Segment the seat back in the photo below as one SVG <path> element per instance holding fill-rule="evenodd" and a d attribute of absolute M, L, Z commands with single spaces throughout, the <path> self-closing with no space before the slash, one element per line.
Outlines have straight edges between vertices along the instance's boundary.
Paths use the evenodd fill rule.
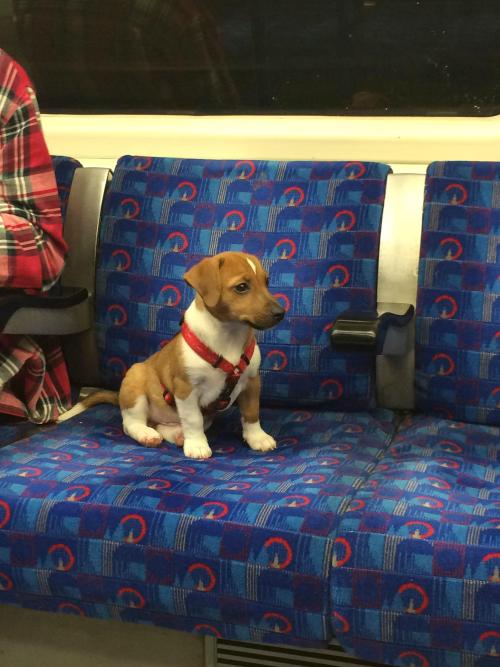
<path fill-rule="evenodd" d="M 378 248 L 386 179 L 390 167 L 374 163 L 344 162 L 292 162 L 191 160 L 125 156 L 119 160 L 104 205 L 97 276 L 97 330 L 104 384 L 117 387 L 127 367 L 155 352 L 178 331 L 180 318 L 195 294 L 183 280 L 184 272 L 203 257 L 230 250 L 247 252 L 258 256 L 269 275 L 271 291 L 287 310 L 287 317 L 279 326 L 258 335 L 262 355 L 263 401 L 306 405 L 329 403 L 340 409 L 365 409 L 374 403 L 374 356 L 367 352 L 331 352 L 328 333 L 333 321 L 343 310 L 375 310 Z"/>
<path fill-rule="evenodd" d="M 500 424 L 500 163 L 437 162 L 430 165 L 427 174 L 419 273 L 416 333 L 416 371 L 417 409 L 464 421 Z"/>
<path fill-rule="evenodd" d="M 77 160 L 73 158 L 65 156 L 51 156 L 53 166 L 55 174 L 59 197 L 61 204 L 61 209 L 63 220 L 65 220 L 68 200 L 72 182 L 76 169 L 82 167 L 82 164 Z"/>

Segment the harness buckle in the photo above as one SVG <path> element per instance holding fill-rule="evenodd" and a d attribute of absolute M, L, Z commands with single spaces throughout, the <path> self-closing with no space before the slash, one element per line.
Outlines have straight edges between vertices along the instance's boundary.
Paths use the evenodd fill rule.
<path fill-rule="evenodd" d="M 165 388 L 165 390 L 163 393 L 163 397 L 166 403 L 170 406 L 175 407 L 175 398 L 173 394 Z"/>
<path fill-rule="evenodd" d="M 222 355 L 219 355 L 212 365 L 214 368 L 218 368 L 218 367 L 222 362 L 224 358 Z"/>

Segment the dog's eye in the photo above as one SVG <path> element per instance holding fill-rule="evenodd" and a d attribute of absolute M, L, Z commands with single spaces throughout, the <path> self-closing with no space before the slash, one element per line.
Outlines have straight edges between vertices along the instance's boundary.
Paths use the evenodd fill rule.
<path fill-rule="evenodd" d="M 244 282 L 242 282 L 234 287 L 234 289 L 237 293 L 241 294 L 245 293 L 249 290 L 249 286 L 248 283 Z"/>

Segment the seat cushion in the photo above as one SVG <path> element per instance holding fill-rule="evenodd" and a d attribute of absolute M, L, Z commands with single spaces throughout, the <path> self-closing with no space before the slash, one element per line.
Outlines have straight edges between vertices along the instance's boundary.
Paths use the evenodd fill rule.
<path fill-rule="evenodd" d="M 183 280 L 184 272 L 203 257 L 230 250 L 256 254 L 269 274 L 271 291 L 287 310 L 286 319 L 273 329 L 257 335 L 262 354 L 263 402 L 293 405 L 331 405 L 336 409 L 363 410 L 374 406 L 374 359 L 370 353 L 335 353 L 330 349 L 329 331 L 335 318 L 346 309 L 367 310 L 376 308 L 376 276 L 381 219 L 388 166 L 371 163 L 295 162 L 188 160 L 124 156 L 118 162 L 104 207 L 97 278 L 97 331 L 105 384 L 116 387 L 128 367 L 155 352 L 178 331 L 180 318 L 195 294 Z"/>
<path fill-rule="evenodd" d="M 32 422 L 25 420 L 16 420 L 8 415 L 2 415 L 0 418 L 0 447 L 1 447 L 26 437 L 32 433 L 38 431 L 40 427 Z"/>
<path fill-rule="evenodd" d="M 320 645 L 331 637 L 330 573 L 333 546 L 338 520 L 388 444 L 393 430 L 391 413 L 364 414 L 264 409 L 263 425 L 278 440 L 278 449 L 270 454 L 255 453 L 242 444 L 238 412 L 221 416 L 208 433 L 215 454 L 207 461 L 186 460 L 181 449 L 171 446 L 155 450 L 139 447 L 123 435 L 118 409 L 101 405 L 61 425 L 0 450 L 0 602 L 81 615 L 148 623 L 234 639 Z"/>
<path fill-rule="evenodd" d="M 420 416 L 406 420 L 386 455 L 353 500 L 341 519 L 334 551 L 334 569 L 331 582 L 334 602 L 333 620 L 338 640 L 360 657 L 395 665 L 418 665 L 423 667 L 467 665 L 481 667 L 498 665 L 500 650 L 500 429 Z"/>
<path fill-rule="evenodd" d="M 417 406 L 419 410 L 458 420 L 500 425 L 500 163 L 442 162 L 430 165 L 427 175 L 418 289 L 416 343 L 416 370 Z"/>

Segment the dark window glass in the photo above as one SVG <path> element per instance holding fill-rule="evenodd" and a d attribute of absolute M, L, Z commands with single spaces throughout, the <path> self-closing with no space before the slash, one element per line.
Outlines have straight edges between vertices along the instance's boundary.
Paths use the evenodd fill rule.
<path fill-rule="evenodd" d="M 75 0 L 0 0 L 0 45 L 26 66 L 37 87 L 42 112 L 214 113 L 468 115 L 490 115 L 500 112 L 500 1 L 492 0 Z"/>

